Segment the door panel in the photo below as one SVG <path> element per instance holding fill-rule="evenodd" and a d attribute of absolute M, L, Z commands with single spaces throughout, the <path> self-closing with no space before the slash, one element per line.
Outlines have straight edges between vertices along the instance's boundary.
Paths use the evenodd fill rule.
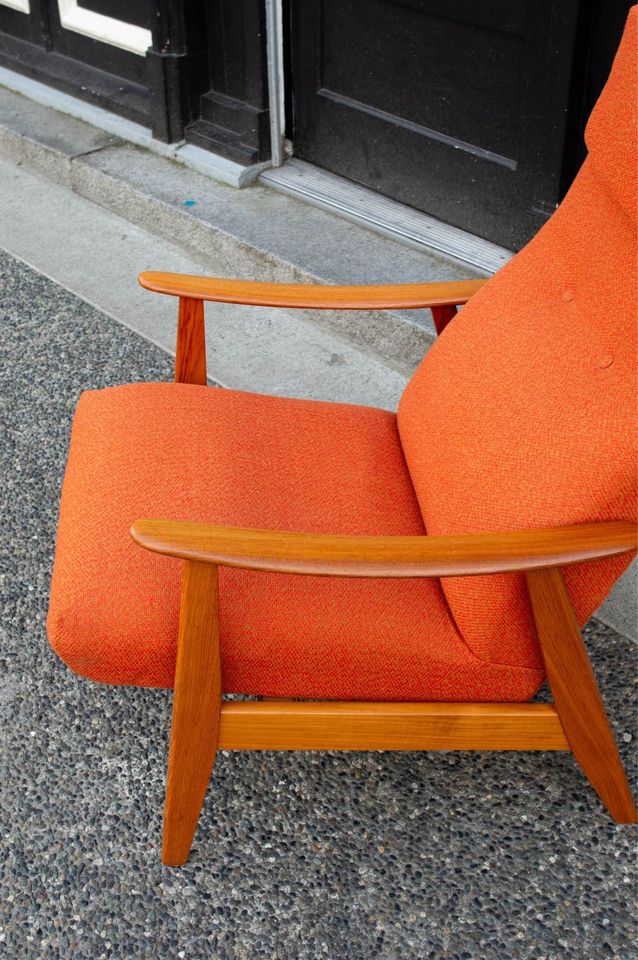
<path fill-rule="evenodd" d="M 147 81 L 145 50 L 141 44 L 135 52 L 126 48 L 101 17 L 107 17 L 115 22 L 125 37 L 132 27 L 135 32 L 140 31 L 140 26 L 147 27 L 147 23 L 138 25 L 131 19 L 122 22 L 110 11 L 111 1 L 90 7 L 75 0 L 48 0 L 49 22 L 53 51 L 139 85 L 145 85 Z M 70 13 L 70 23 L 74 23 L 76 11 L 83 11 L 85 15 L 85 24 L 79 29 L 64 23 Z M 151 33 L 147 31 L 147 46 L 151 45 Z"/>
<path fill-rule="evenodd" d="M 511 248 L 520 247 L 541 225 L 558 203 L 565 130 L 565 115 L 570 93 L 571 64 L 578 0 L 493 0 L 486 2 L 463 0 L 292 0 L 292 77 L 294 102 L 293 137 L 295 154 L 439 218 Z"/>

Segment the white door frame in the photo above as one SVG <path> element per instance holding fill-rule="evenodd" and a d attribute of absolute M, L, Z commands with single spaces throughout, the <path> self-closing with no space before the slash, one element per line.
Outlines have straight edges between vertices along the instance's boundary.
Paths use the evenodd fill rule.
<path fill-rule="evenodd" d="M 0 0 L 0 5 L 28 14 L 30 13 L 30 0 Z"/>
<path fill-rule="evenodd" d="M 79 6 L 77 0 L 58 0 L 60 21 L 63 28 L 144 57 L 147 50 L 152 44 L 152 36 L 150 30 L 93 11 Z M 12 2 L 24 2 L 28 4 L 30 0 L 12 0 Z"/>

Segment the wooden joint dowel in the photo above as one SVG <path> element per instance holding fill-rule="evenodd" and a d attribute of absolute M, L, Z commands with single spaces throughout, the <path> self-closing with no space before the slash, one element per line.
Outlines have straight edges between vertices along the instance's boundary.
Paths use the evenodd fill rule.
<path fill-rule="evenodd" d="M 452 305 L 443 305 L 445 306 L 431 307 L 431 310 L 437 335 L 440 335 L 448 324 L 457 314 L 457 307 Z"/>
<path fill-rule="evenodd" d="M 216 756 L 220 722 L 221 700 L 221 668 L 219 638 L 218 592 L 218 567 L 210 564 L 190 561 L 185 564 L 183 576 L 166 791 L 162 861 L 165 865 L 177 866 L 186 863 Z"/>
<path fill-rule="evenodd" d="M 204 313 L 204 305 L 201 300 L 181 297 L 179 303 L 175 369 L 175 382 L 203 385 L 207 383 Z"/>
<path fill-rule="evenodd" d="M 558 713 L 569 745 L 580 766 L 613 818 L 620 823 L 636 823 L 638 816 L 634 801 L 612 731 L 560 568 L 533 569 L 526 573 L 527 584 L 548 679 Z"/>

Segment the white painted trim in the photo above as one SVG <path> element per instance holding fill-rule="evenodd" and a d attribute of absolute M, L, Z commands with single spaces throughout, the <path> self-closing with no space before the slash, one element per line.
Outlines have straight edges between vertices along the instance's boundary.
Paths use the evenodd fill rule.
<path fill-rule="evenodd" d="M 30 13 L 30 0 L 0 0 L 0 5 L 28 14 Z"/>
<path fill-rule="evenodd" d="M 151 32 L 144 28 L 109 17 L 79 6 L 77 0 L 58 0 L 58 5 L 61 24 L 63 28 L 120 48 L 141 56 L 145 56 L 147 50 L 152 44 Z M 14 2 L 29 2 L 29 0 L 14 0 Z"/>

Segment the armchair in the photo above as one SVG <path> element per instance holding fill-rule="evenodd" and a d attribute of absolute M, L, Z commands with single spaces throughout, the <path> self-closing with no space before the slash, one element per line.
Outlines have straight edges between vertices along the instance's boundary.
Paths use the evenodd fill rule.
<path fill-rule="evenodd" d="M 179 866 L 188 856 L 217 749 L 571 750 L 611 816 L 620 823 L 636 823 L 637 811 L 579 630 L 636 551 L 635 412 L 635 293 L 628 280 L 635 257 L 635 140 L 624 133 L 635 120 L 635 15 L 633 11 L 613 71 L 588 127 L 589 157 L 561 207 L 538 236 L 491 281 L 360 287 L 283 285 L 144 272 L 139 280 L 148 290 L 179 297 L 175 384 L 132 385 L 85 393 L 78 404 L 63 491 L 48 626 L 51 644 L 74 671 L 99 681 L 174 687 L 164 823 L 163 863 Z M 397 415 L 369 408 L 270 397 L 206 387 L 204 301 L 326 309 L 432 308 L 440 336 L 407 387 Z M 554 703 L 529 702 L 546 676 Z M 249 693 L 266 699 L 225 702 L 222 693 Z"/>

